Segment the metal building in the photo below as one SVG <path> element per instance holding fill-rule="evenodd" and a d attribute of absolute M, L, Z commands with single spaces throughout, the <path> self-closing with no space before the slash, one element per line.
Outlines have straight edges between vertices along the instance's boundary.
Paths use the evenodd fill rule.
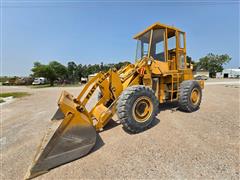
<path fill-rule="evenodd" d="M 217 78 L 240 78 L 240 69 L 225 69 L 221 72 L 218 72 L 216 75 Z"/>

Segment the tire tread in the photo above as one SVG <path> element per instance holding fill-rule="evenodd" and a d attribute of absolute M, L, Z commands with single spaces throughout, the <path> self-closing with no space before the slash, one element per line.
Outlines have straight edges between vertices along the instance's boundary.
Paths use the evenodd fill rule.
<path fill-rule="evenodd" d="M 133 133 L 137 133 L 143 131 L 148 128 L 152 124 L 150 123 L 146 126 L 143 127 L 135 126 L 129 118 L 128 112 L 131 107 L 129 107 L 128 100 L 130 98 L 136 94 L 137 93 L 142 92 L 146 92 L 150 93 L 153 105 L 153 117 L 155 117 L 158 113 L 158 105 L 159 103 L 155 95 L 153 90 L 151 88 L 141 85 L 133 85 L 135 86 L 131 86 L 124 90 L 120 96 L 117 105 L 117 113 L 120 121 L 125 129 Z"/>

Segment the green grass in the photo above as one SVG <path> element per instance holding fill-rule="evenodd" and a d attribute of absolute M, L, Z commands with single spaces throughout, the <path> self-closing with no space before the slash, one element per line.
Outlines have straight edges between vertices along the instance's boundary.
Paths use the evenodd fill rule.
<path fill-rule="evenodd" d="M 2 99 L 0 99 L 0 103 L 6 102 Z"/>
<path fill-rule="evenodd" d="M 3 98 L 13 96 L 13 98 L 18 98 L 30 95 L 29 93 L 25 92 L 9 92 L 5 93 L 0 93 L 0 97 Z"/>

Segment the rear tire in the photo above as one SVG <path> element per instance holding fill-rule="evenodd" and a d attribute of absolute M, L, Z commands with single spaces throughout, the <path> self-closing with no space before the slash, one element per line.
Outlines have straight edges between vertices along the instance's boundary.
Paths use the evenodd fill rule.
<path fill-rule="evenodd" d="M 119 98 L 117 106 L 117 114 L 124 128 L 128 131 L 132 133 L 137 133 L 145 130 L 149 128 L 154 120 L 158 112 L 158 107 L 159 103 L 154 93 L 154 91 L 150 88 L 142 85 L 138 85 L 136 86 L 132 86 L 125 89 Z"/>
<path fill-rule="evenodd" d="M 189 81 L 184 81 L 180 84 L 179 95 L 179 109 L 186 112 L 192 112 L 198 110 L 201 103 L 202 95 L 202 90 L 198 82 L 193 80 L 187 80 Z"/>

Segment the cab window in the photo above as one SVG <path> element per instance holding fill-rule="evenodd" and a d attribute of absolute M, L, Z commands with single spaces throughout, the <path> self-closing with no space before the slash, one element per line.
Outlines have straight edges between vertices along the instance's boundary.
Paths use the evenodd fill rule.
<path fill-rule="evenodd" d="M 184 34 L 185 33 L 181 32 L 179 34 L 179 48 L 184 48 L 185 47 L 184 44 Z"/>
<path fill-rule="evenodd" d="M 164 29 L 157 29 L 153 31 L 152 42 L 150 55 L 155 59 L 161 61 L 165 61 L 165 45 L 164 41 L 165 31 Z"/>

